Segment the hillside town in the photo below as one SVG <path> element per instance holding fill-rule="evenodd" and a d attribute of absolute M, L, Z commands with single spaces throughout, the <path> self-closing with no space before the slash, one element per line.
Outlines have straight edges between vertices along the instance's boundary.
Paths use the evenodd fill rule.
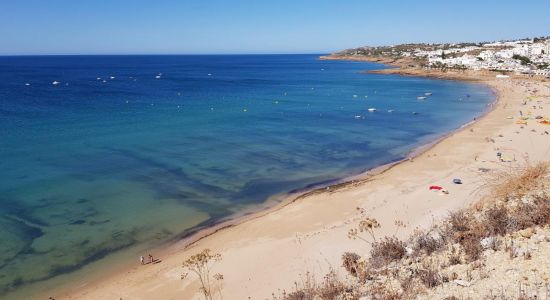
<path fill-rule="evenodd" d="M 335 54 L 342 56 L 377 56 L 409 58 L 419 61 L 424 67 L 481 70 L 486 70 L 527 74 L 546 77 L 550 76 L 550 36 L 541 38 L 527 39 L 481 43 L 439 44 L 408 44 L 380 47 L 364 47 L 346 50 Z"/>

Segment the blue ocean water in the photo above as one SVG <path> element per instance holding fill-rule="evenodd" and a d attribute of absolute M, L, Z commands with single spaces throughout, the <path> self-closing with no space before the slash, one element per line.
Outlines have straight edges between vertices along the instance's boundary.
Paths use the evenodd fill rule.
<path fill-rule="evenodd" d="M 493 99 L 492 91 L 484 86 L 469 83 L 390 75 L 360 74 L 364 70 L 384 68 L 378 64 L 337 61 L 319 61 L 316 55 L 235 55 L 231 56 L 82 56 L 0 57 L 0 281 L 0 298 L 37 282 L 47 281 L 118 253 L 141 246 L 161 243 L 189 233 L 195 229 L 263 203 L 269 196 L 348 176 L 369 168 L 403 158 L 409 151 L 471 120 L 482 112 Z M 417 100 L 427 92 L 433 93 L 426 100 Z"/>

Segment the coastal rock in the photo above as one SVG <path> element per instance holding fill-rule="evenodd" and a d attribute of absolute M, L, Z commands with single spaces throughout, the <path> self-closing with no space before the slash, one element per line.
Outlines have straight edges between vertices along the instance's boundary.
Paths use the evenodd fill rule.
<path fill-rule="evenodd" d="M 533 238 L 536 244 L 543 242 L 547 240 L 547 236 L 543 234 L 538 234 L 533 237 Z"/>
<path fill-rule="evenodd" d="M 464 287 L 468 287 L 472 284 L 469 282 L 464 280 L 456 279 L 455 281 L 454 279 L 454 283 L 460 286 Z"/>
<path fill-rule="evenodd" d="M 534 228 L 529 228 L 519 231 L 520 236 L 524 237 L 525 238 L 531 238 L 531 235 L 532 237 L 534 233 L 535 233 Z"/>
<path fill-rule="evenodd" d="M 480 242 L 481 245 L 484 250 L 491 249 L 495 245 L 497 241 L 495 237 L 494 236 L 490 236 L 490 237 L 483 238 Z"/>

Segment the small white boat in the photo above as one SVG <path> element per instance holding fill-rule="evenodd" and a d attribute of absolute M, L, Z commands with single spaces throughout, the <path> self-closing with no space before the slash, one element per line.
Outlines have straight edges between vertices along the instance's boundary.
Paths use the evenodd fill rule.
<path fill-rule="evenodd" d="M 376 110 L 376 108 L 368 108 L 368 111 L 371 112 L 375 112 Z"/>
<path fill-rule="evenodd" d="M 108 77 L 112 80 L 116 78 L 113 76 Z"/>
<path fill-rule="evenodd" d="M 161 77 L 161 75 L 157 75 L 156 77 L 155 75 L 155 79 L 160 79 Z"/>
<path fill-rule="evenodd" d="M 433 94 L 431 92 L 427 92 L 423 94 L 426 96 L 430 96 Z"/>
<path fill-rule="evenodd" d="M 353 118 L 358 119 L 362 118 L 362 116 L 361 115 L 357 115 Z"/>
<path fill-rule="evenodd" d="M 209 76 L 212 76 L 212 74 L 210 73 L 206 74 Z"/>
<path fill-rule="evenodd" d="M 30 86 L 32 84 L 28 83 L 25 83 L 25 86 Z"/>
<path fill-rule="evenodd" d="M 391 113 L 395 111 L 393 109 L 389 109 L 388 112 L 389 113 Z"/>
<path fill-rule="evenodd" d="M 417 100 L 424 100 L 428 98 L 425 96 L 419 96 L 418 95 Z"/>
<path fill-rule="evenodd" d="M 357 95 L 353 95 L 353 98 L 357 98 L 359 96 Z"/>
<path fill-rule="evenodd" d="M 52 85 L 57 85 L 61 83 L 58 81 L 54 81 L 53 80 Z"/>
<path fill-rule="evenodd" d="M 99 81 L 101 80 L 101 77 L 99 77 L 95 78 Z"/>

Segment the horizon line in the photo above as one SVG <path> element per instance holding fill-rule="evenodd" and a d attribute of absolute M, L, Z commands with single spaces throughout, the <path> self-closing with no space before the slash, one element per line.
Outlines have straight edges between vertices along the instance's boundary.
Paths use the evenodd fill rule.
<path fill-rule="evenodd" d="M 256 55 L 258 56 L 263 55 L 325 55 L 333 52 L 298 52 L 294 53 L 286 52 L 282 52 L 280 53 L 111 53 L 94 53 L 72 54 L 6 54 L 0 54 L 0 57 L 32 57 L 55 56 L 233 56 Z"/>

